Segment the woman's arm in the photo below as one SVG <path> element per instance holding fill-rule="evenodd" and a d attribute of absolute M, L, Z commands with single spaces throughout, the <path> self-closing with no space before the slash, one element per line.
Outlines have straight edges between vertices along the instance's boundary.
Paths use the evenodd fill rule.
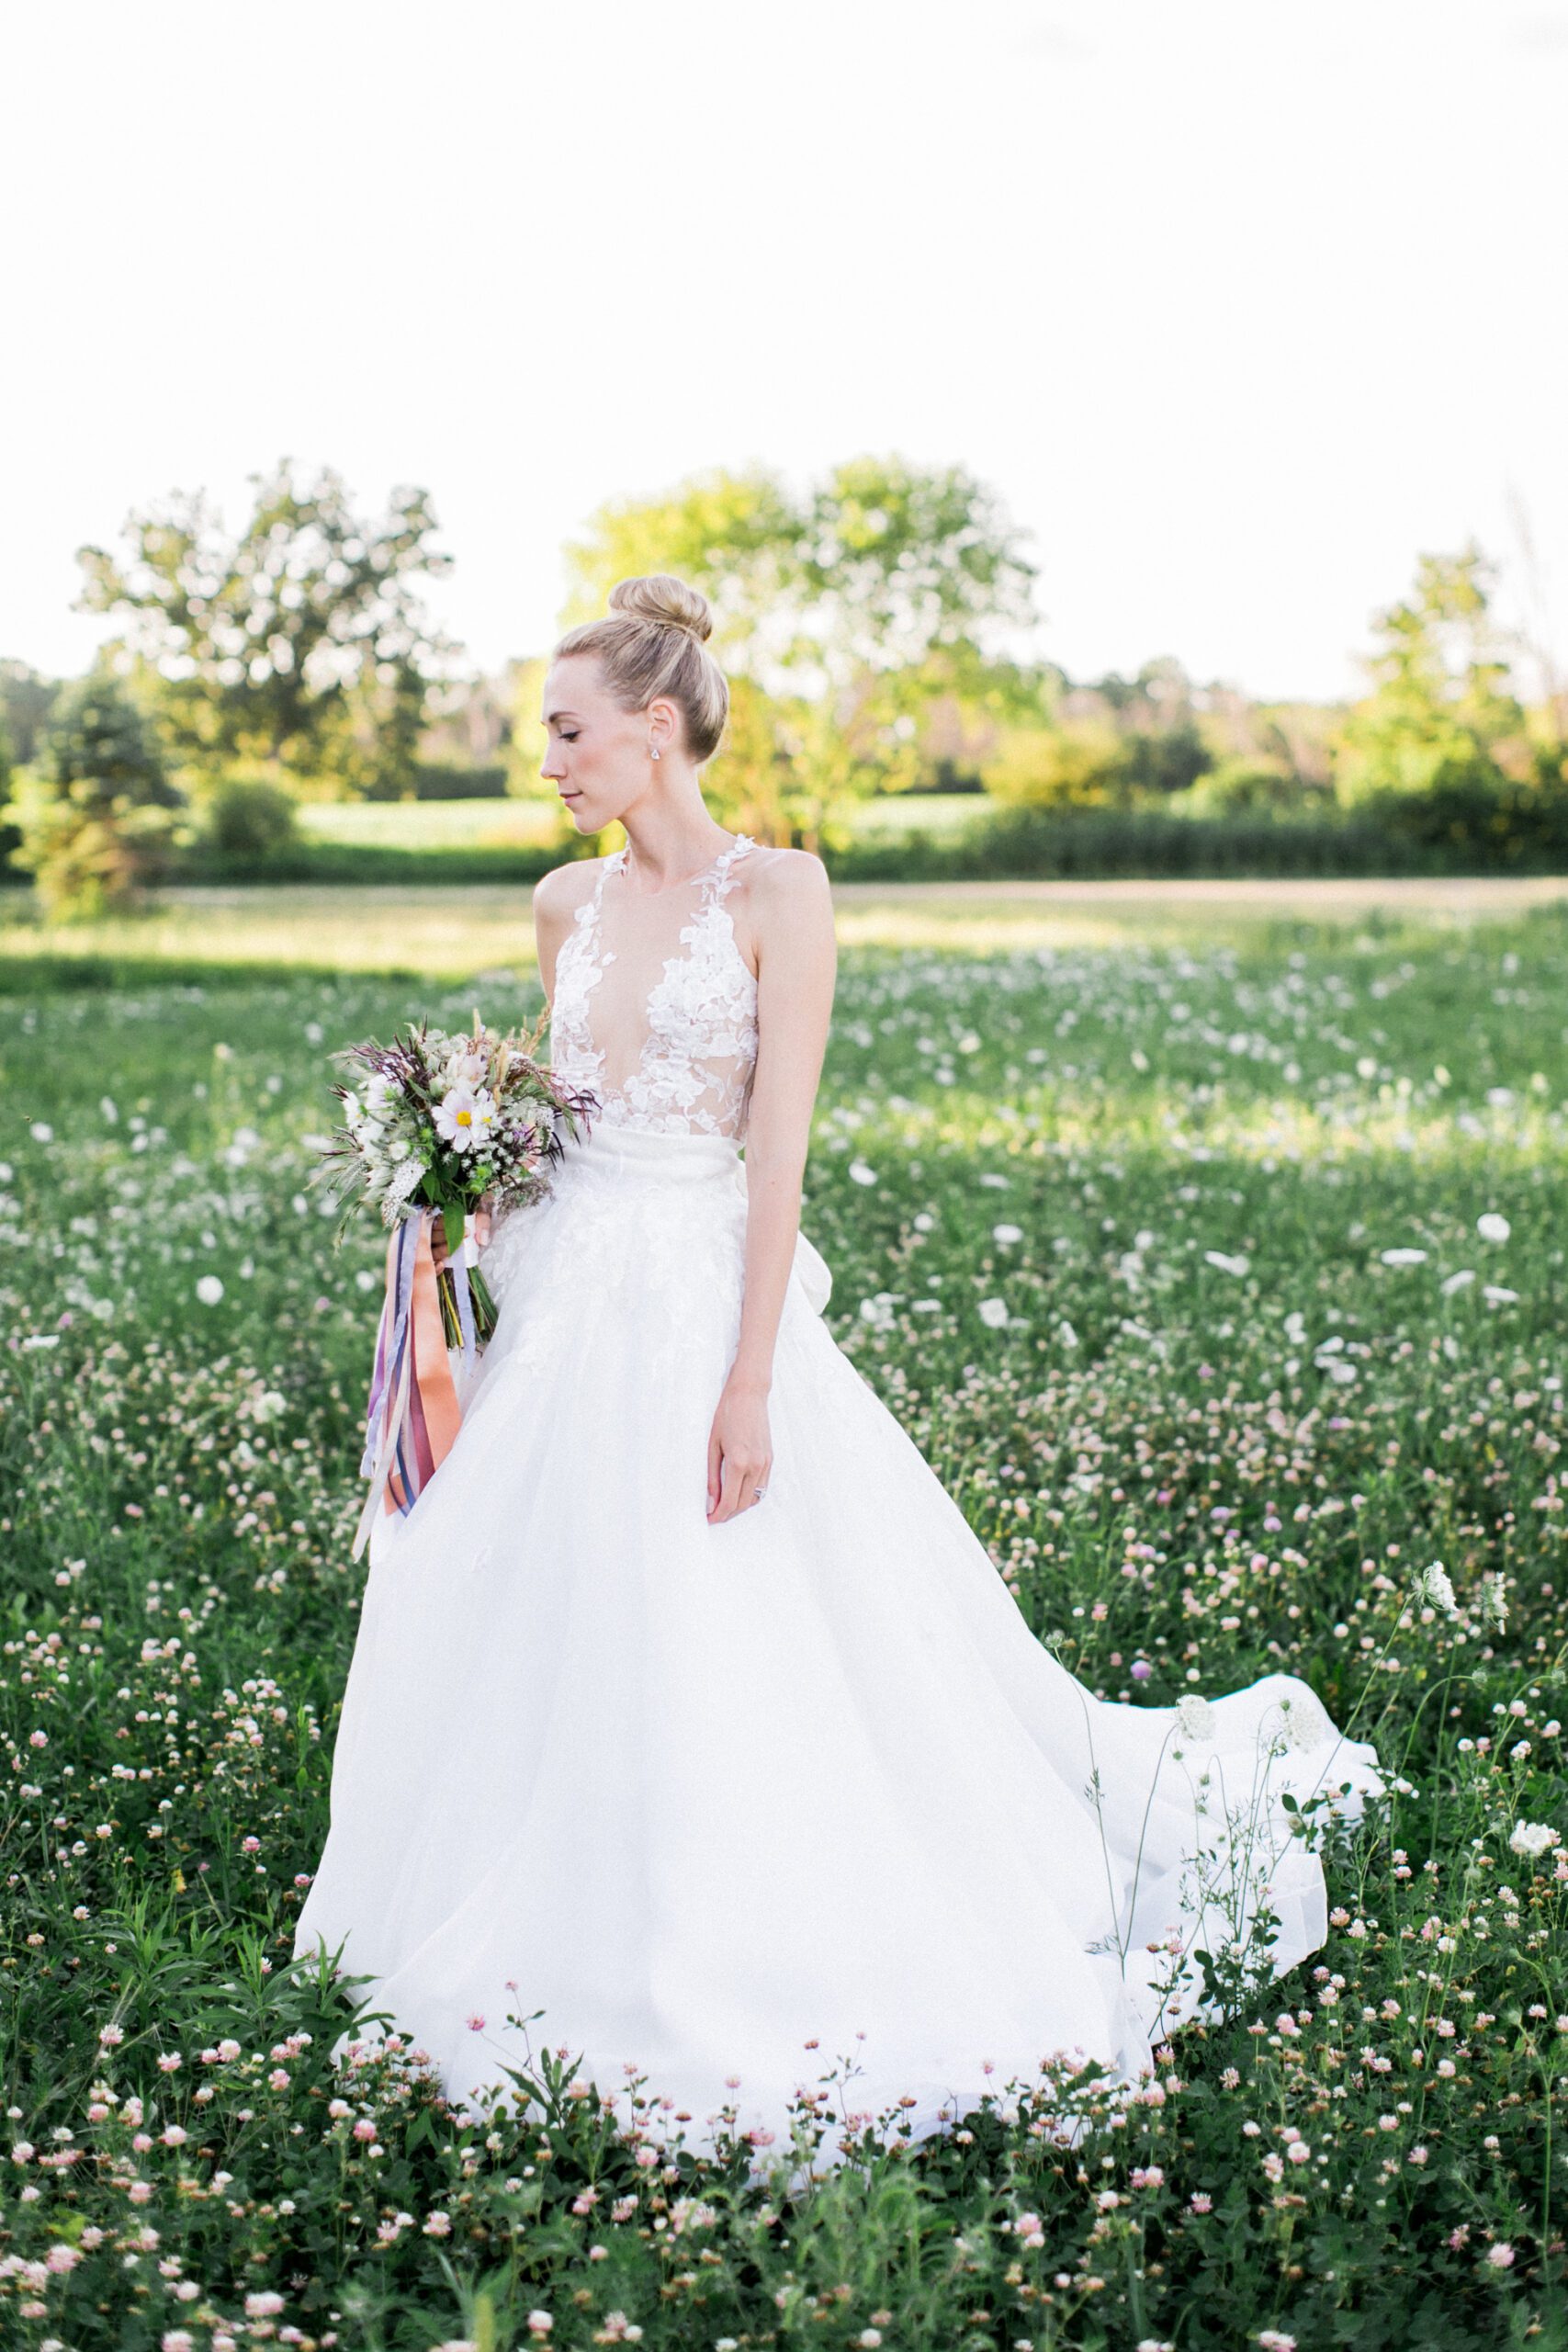
<path fill-rule="evenodd" d="M 709 1460 L 710 1522 L 750 1505 L 756 1479 L 764 1481 L 771 1458 L 764 1402 L 772 1383 L 773 1352 L 795 1251 L 812 1113 L 824 1059 L 836 978 L 836 942 L 829 876 L 819 859 L 806 851 L 782 851 L 767 861 L 752 884 L 750 909 L 758 960 L 758 1054 L 748 1115 L 745 1148 L 748 1198 L 743 1300 L 738 1349 L 716 1417 Z"/>

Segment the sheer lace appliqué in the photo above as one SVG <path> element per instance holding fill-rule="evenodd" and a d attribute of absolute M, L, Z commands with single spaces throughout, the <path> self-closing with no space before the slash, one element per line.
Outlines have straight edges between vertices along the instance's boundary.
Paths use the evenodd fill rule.
<path fill-rule="evenodd" d="M 642 1045 L 637 1066 L 620 1088 L 606 1083 L 606 1052 L 594 1043 L 591 999 L 616 952 L 603 942 L 601 915 L 604 879 L 626 866 L 625 846 L 604 861 L 593 892 L 575 911 L 575 928 L 558 954 L 551 1025 L 552 1068 L 572 1084 L 595 1090 L 605 1123 L 669 1133 L 705 1133 L 743 1137 L 757 1052 L 757 983 L 740 954 L 724 899 L 732 885 L 734 862 L 756 844 L 740 833 L 702 877 L 699 910 L 680 933 L 681 948 L 668 958 L 646 1002 Z"/>

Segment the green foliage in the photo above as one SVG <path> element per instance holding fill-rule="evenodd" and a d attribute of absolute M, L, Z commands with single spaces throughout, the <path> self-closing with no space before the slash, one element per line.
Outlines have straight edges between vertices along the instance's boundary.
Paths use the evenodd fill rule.
<path fill-rule="evenodd" d="M 61 688 L 59 682 L 43 676 L 18 660 L 0 659 L 0 718 L 15 760 L 19 765 L 31 765 L 39 755 Z"/>
<path fill-rule="evenodd" d="M 122 685 L 107 672 L 98 672 L 69 689 L 59 705 L 38 767 L 22 777 L 10 809 L 22 839 L 14 862 L 33 874 L 44 910 L 56 918 L 89 919 L 109 908 L 135 902 L 169 867 L 183 796 L 168 779 L 150 727 Z"/>
<path fill-rule="evenodd" d="M 1109 718 L 1088 717 L 1046 726 L 1020 726 L 1003 729 L 994 752 L 981 763 L 980 774 L 987 791 L 1005 807 L 1053 807 L 1102 805 L 1123 797 L 1127 774 L 1125 740 Z"/>
<path fill-rule="evenodd" d="M 1489 620 L 1489 603 L 1495 572 L 1472 541 L 1457 556 L 1422 555 L 1410 600 L 1394 604 L 1378 617 L 1383 646 L 1365 664 L 1375 683 L 1372 693 L 1351 709 L 1337 747 L 1334 785 L 1340 799 L 1350 806 L 1384 796 L 1483 790 L 1507 774 L 1522 779 L 1531 765 L 1525 713 L 1511 686 L 1510 673 Z"/>
<path fill-rule="evenodd" d="M 1032 621 L 1034 571 L 995 493 L 962 468 L 919 469 L 900 458 L 863 457 L 835 468 L 798 497 L 768 470 L 697 476 L 656 502 L 622 502 L 603 509 L 567 553 L 571 589 L 565 624 L 598 616 L 616 579 L 654 571 L 676 571 L 705 590 L 716 608 L 714 649 L 731 679 L 738 709 L 714 767 L 716 793 L 764 836 L 795 835 L 818 847 L 834 803 L 909 786 L 921 776 L 920 718 L 938 696 L 995 695 L 1002 670 L 993 639 Z"/>
<path fill-rule="evenodd" d="M 394 796 L 410 787 L 431 674 L 453 648 L 428 626 L 418 594 L 421 582 L 447 571 L 452 560 L 431 545 L 435 521 L 425 491 L 400 488 L 378 522 L 355 514 L 342 479 L 329 469 L 301 486 L 286 459 L 268 477 L 252 476 L 257 493 L 252 516 L 237 537 L 228 533 L 201 493 L 179 493 L 127 521 L 124 560 L 90 546 L 78 551 L 85 582 L 77 608 L 119 616 L 173 748 L 184 761 L 214 769 L 238 759 L 266 758 L 353 794 Z"/>
<path fill-rule="evenodd" d="M 1179 664 L 1168 658 L 1146 663 L 1133 681 L 1113 673 L 1082 686 L 1042 680 L 1033 708 L 1017 724 L 1002 724 L 976 765 L 985 786 L 998 800 L 1010 807 L 1124 807 L 1160 802 L 1186 790 L 1214 763 L 1213 752 L 1197 721 L 1190 684 Z"/>
<path fill-rule="evenodd" d="M 16 781 L 16 769 L 4 717 L 0 715 L 0 874 L 10 865 L 22 841 L 21 830 L 7 819 L 6 813 Z"/>
<path fill-rule="evenodd" d="M 1198 726 L 1184 718 L 1168 727 L 1132 733 L 1125 741 L 1125 786 L 1134 798 L 1156 799 L 1190 788 L 1213 764 Z"/>
<path fill-rule="evenodd" d="M 1286 759 L 1243 754 L 1220 760 L 1170 804 L 1199 817 L 1213 818 L 1242 813 L 1249 815 L 1273 813 L 1281 817 L 1321 818 L 1325 795 L 1306 786 Z"/>
<path fill-rule="evenodd" d="M 202 841 L 221 857 L 250 866 L 265 867 L 282 854 L 298 847 L 301 839 L 296 800 L 285 787 L 266 774 L 234 770 L 221 777 L 208 797 L 204 812 Z"/>
<path fill-rule="evenodd" d="M 1383 829 L 1389 841 L 1468 863 L 1474 870 L 1562 870 L 1568 863 L 1568 778 L 1543 764 L 1540 775 L 1521 782 L 1483 763 L 1445 769 L 1432 786 L 1421 793 L 1389 790 L 1365 799 L 1359 813 Z"/>
<path fill-rule="evenodd" d="M 421 760 L 413 769 L 413 797 L 420 801 L 467 801 L 478 799 L 500 799 L 507 797 L 508 769 L 502 762 L 470 765 Z"/>

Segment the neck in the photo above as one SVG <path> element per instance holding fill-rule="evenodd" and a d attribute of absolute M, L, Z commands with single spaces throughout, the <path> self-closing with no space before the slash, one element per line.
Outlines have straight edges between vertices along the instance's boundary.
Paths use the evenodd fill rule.
<path fill-rule="evenodd" d="M 737 838 L 710 820 L 706 827 L 671 824 L 668 820 L 650 823 L 627 816 L 622 820 L 626 832 L 626 868 L 638 888 L 650 894 L 673 887 L 704 872 Z"/>

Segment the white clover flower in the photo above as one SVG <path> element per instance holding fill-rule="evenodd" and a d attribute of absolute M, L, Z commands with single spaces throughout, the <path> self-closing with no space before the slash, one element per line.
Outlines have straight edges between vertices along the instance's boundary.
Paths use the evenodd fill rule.
<path fill-rule="evenodd" d="M 29 1134 L 34 1140 L 43 1144 L 48 1144 L 53 1140 L 53 1128 L 47 1121 L 36 1120 L 30 1124 Z"/>
<path fill-rule="evenodd" d="M 1250 1261 L 1245 1253 L 1229 1254 L 1210 1249 L 1204 1252 L 1205 1260 L 1222 1271 L 1237 1277 L 1243 1276 L 1247 1272 Z"/>
<path fill-rule="evenodd" d="M 1488 1305 L 1496 1305 L 1517 1302 L 1519 1295 L 1517 1291 L 1503 1285 L 1485 1283 L 1483 1287 L 1483 1296 Z"/>
<path fill-rule="evenodd" d="M 1424 1250 L 1409 1247 L 1397 1247 L 1384 1250 L 1380 1253 L 1382 1262 L 1393 1266 L 1413 1265 L 1426 1262 L 1428 1253 Z"/>
<path fill-rule="evenodd" d="M 1451 1295 L 1475 1280 L 1473 1269 L 1461 1269 L 1443 1280 L 1439 1287 L 1442 1295 L 1446 1296 Z"/>
<path fill-rule="evenodd" d="M 980 1301 L 977 1309 L 981 1321 L 990 1328 L 999 1329 L 1005 1326 L 1009 1318 L 1009 1310 L 1005 1300 L 993 1297 Z"/>
<path fill-rule="evenodd" d="M 1058 1336 L 1064 1348 L 1076 1349 L 1078 1344 L 1078 1337 L 1074 1327 L 1066 1317 L 1058 1323 Z"/>
<path fill-rule="evenodd" d="M 1509 1839 L 1510 1851 L 1536 1860 L 1560 1843 L 1560 1833 L 1551 1825 L 1520 1821 L 1515 1825 Z"/>
<path fill-rule="evenodd" d="M 1501 1244 L 1510 1238 L 1511 1228 L 1508 1219 L 1498 1212 L 1487 1211 L 1476 1219 L 1476 1229 L 1481 1238 L 1490 1242 Z"/>
<path fill-rule="evenodd" d="M 874 1186 L 879 1182 L 875 1171 L 863 1159 L 857 1158 L 850 1163 L 848 1172 L 852 1180 L 862 1185 Z"/>
<path fill-rule="evenodd" d="M 1500 1571 L 1493 1571 L 1484 1575 L 1482 1579 L 1481 1595 L 1483 1612 L 1498 1632 L 1504 1630 L 1506 1623 L 1506 1602 L 1505 1578 Z"/>
<path fill-rule="evenodd" d="M 196 1295 L 199 1302 L 209 1306 L 218 1305 L 224 1297 L 224 1285 L 219 1275 L 208 1273 L 201 1276 L 196 1283 Z"/>
<path fill-rule="evenodd" d="M 1022 1238 L 1022 1228 L 1015 1225 L 1008 1223 L 999 1223 L 993 1227 L 993 1239 L 1002 1246 L 1009 1246 Z"/>

